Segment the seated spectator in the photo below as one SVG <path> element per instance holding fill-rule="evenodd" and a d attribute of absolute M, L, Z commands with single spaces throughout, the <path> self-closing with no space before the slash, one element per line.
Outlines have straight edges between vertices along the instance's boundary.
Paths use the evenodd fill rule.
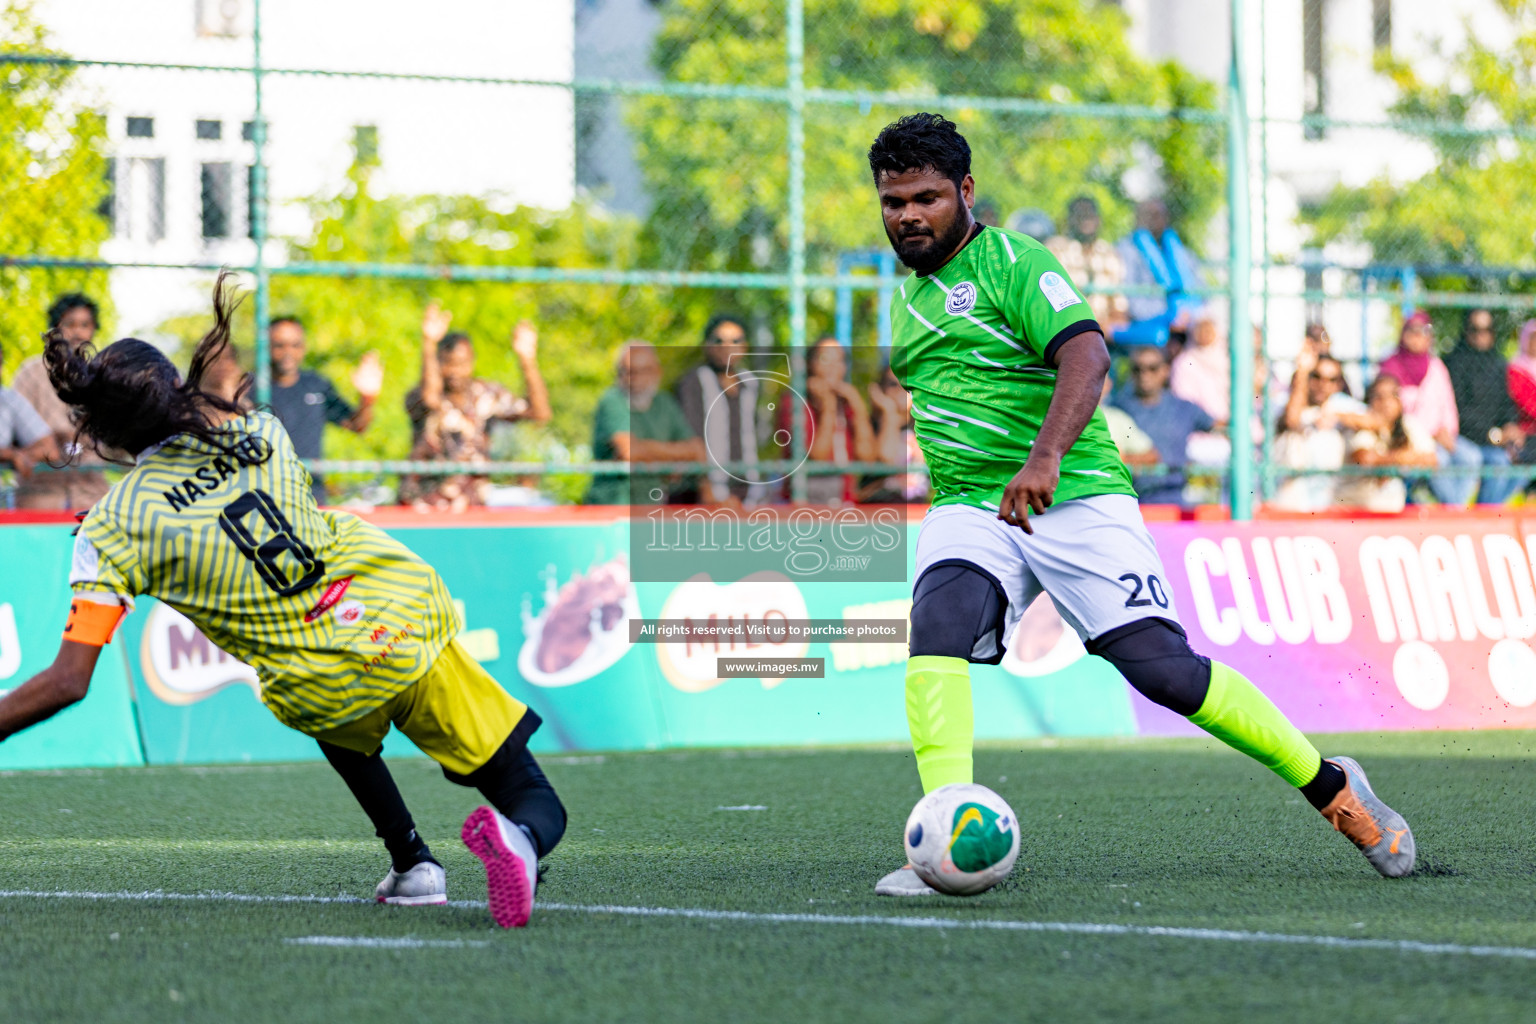
<path fill-rule="evenodd" d="M 1379 467 L 1432 468 L 1438 464 L 1435 441 L 1414 418 L 1404 413 L 1398 381 L 1389 375 L 1381 375 L 1367 390 L 1368 407 L 1376 422 L 1369 428 L 1356 430 L 1348 440 L 1348 460 L 1353 465 Z M 1342 505 L 1377 512 L 1401 512 L 1406 505 L 1407 489 L 1403 476 L 1343 477 L 1336 488 L 1336 501 Z"/>
<path fill-rule="evenodd" d="M 1536 463 L 1536 319 L 1525 321 L 1521 328 L 1515 355 L 1510 361 L 1508 371 L 1508 386 L 1510 394 L 1519 410 L 1519 427 L 1526 440 L 1518 461 L 1525 464 Z"/>
<path fill-rule="evenodd" d="M 271 376 L 270 408 L 286 429 L 299 457 L 308 460 L 323 459 L 322 442 L 325 425 L 331 423 L 358 434 L 367 430 L 372 421 L 375 403 L 383 384 L 383 371 L 378 351 L 364 353 L 353 373 L 352 382 L 359 395 L 358 405 L 354 407 L 341 397 L 330 380 L 320 374 L 302 367 L 307 341 L 304 326 L 296 316 L 284 315 L 273 320 L 268 329 Z M 325 503 L 326 491 L 323 480 L 315 476 L 312 489 L 317 502 Z"/>
<path fill-rule="evenodd" d="M 524 420 L 547 423 L 552 413 L 545 385 L 537 363 L 537 334 L 531 322 L 521 321 L 512 332 L 511 345 L 521 369 L 527 390 L 527 397 L 517 397 L 499 383 L 475 377 L 475 350 L 467 334 L 447 332 L 452 315 L 433 302 L 424 313 L 422 331 L 422 380 L 404 399 L 413 430 L 412 460 L 473 463 L 489 460 L 491 424 Z M 428 478 L 409 477 L 402 481 L 401 500 L 416 506 L 458 511 L 471 505 L 483 505 L 490 482 L 485 476 L 458 475 Z"/>
<path fill-rule="evenodd" d="M 622 461 L 631 464 L 654 462 L 705 462 L 707 454 L 704 442 L 691 430 L 684 412 L 672 395 L 661 390 L 661 366 L 655 347 L 643 340 L 632 340 L 622 345 L 616 357 L 616 385 L 603 393 L 594 412 L 592 451 L 594 461 Z M 596 474 L 583 503 L 597 505 L 654 504 L 678 503 L 697 493 L 697 485 L 687 476 L 647 474 L 618 475 Z"/>
<path fill-rule="evenodd" d="M 911 397 L 900 384 L 892 370 L 887 365 L 878 383 L 872 382 L 868 389 L 876 447 L 881 462 L 911 468 L 925 465 L 917 440 L 911 412 Z M 859 490 L 859 502 L 879 504 L 924 502 L 929 498 L 930 489 L 927 474 L 919 472 L 908 472 L 867 481 Z"/>
<path fill-rule="evenodd" d="M 1169 210 L 1161 199 L 1142 202 L 1137 209 L 1137 229 L 1117 246 L 1125 269 L 1125 284 L 1129 286 L 1156 286 L 1163 294 L 1128 296 L 1128 312 L 1131 322 L 1116 338 L 1124 345 L 1165 344 L 1169 334 L 1183 332 L 1202 304 L 1201 299 L 1187 293 L 1201 284 L 1195 259 L 1171 227 Z"/>
<path fill-rule="evenodd" d="M 741 358 L 749 354 L 744 321 L 740 316 L 721 314 L 711 318 L 705 328 L 703 342 L 704 363 L 685 373 L 673 389 L 693 434 L 704 440 L 708 460 L 714 467 L 700 482 L 700 499 L 706 503 L 739 507 L 761 505 L 768 491 L 755 468 L 728 470 L 719 467 L 732 463 L 745 463 L 752 468 L 759 460 L 759 443 L 756 417 L 761 384 L 755 375 L 742 372 Z"/>
<path fill-rule="evenodd" d="M 1151 437 L 1140 428 L 1128 413 L 1110 403 L 1113 384 L 1111 376 L 1106 374 L 1101 391 L 1100 409 L 1104 416 L 1109 433 L 1115 444 L 1124 463 L 1131 467 L 1147 467 L 1159 465 L 1161 461 Z"/>
<path fill-rule="evenodd" d="M 1068 204 L 1066 234 L 1052 236 L 1045 244 L 1062 264 L 1070 279 L 1080 287 L 1087 286 L 1102 289 L 1116 289 L 1124 283 L 1125 269 L 1122 257 L 1113 245 L 1099 236 L 1102 223 L 1098 204 L 1090 196 L 1079 196 Z M 1109 291 L 1098 291 L 1087 295 L 1089 305 L 1106 337 L 1112 340 L 1114 331 L 1130 321 L 1126 296 Z"/>
<path fill-rule="evenodd" d="M 1331 356 L 1320 356 L 1305 346 L 1298 356 L 1297 371 L 1273 449 L 1274 463 L 1282 468 L 1332 471 L 1343 467 L 1347 445 L 1343 431 L 1375 430 L 1377 421 L 1364 404 L 1342 392 L 1344 381 L 1341 363 Z M 1291 511 L 1321 511 L 1334 504 L 1338 479 L 1330 474 L 1285 477 L 1276 490 L 1274 506 Z"/>
<path fill-rule="evenodd" d="M 1412 314 L 1404 321 L 1398 349 L 1381 364 L 1380 372 L 1399 380 L 1401 399 L 1405 412 L 1415 418 L 1435 439 L 1441 467 L 1481 467 L 1482 453 L 1478 446 L 1461 436 L 1455 392 L 1446 365 L 1433 354 L 1433 326 L 1427 313 L 1420 311 Z M 1476 475 L 1437 474 L 1429 478 L 1430 489 L 1438 502 L 1463 507 L 1469 503 L 1478 483 Z"/>
<path fill-rule="evenodd" d="M 1524 434 L 1519 425 L 1520 411 L 1509 390 L 1509 364 L 1497 350 L 1492 311 L 1485 309 L 1472 309 L 1465 314 L 1462 338 L 1444 360 L 1452 384 L 1461 437 L 1479 448 L 1484 466 L 1508 467 L 1524 443 Z M 1480 505 L 1503 505 L 1519 486 L 1514 477 L 1484 477 L 1478 487 L 1477 500 Z"/>
<path fill-rule="evenodd" d="M 827 336 L 817 341 L 807 352 L 806 413 L 804 425 L 807 460 L 843 465 L 853 462 L 879 462 L 880 455 L 864 398 L 847 379 L 848 365 L 843 347 L 835 337 Z M 854 476 L 814 475 L 806 479 L 806 498 L 810 504 L 836 505 L 856 500 L 856 485 Z M 780 402 L 778 427 L 781 432 L 791 430 L 791 401 Z"/>
<path fill-rule="evenodd" d="M 0 386 L 0 463 L 8 464 L 15 470 L 20 486 L 25 487 L 32 481 L 32 470 L 40 462 L 58 457 L 58 447 L 54 431 L 23 397 L 11 388 Z"/>
<path fill-rule="evenodd" d="M 15 392 L 41 417 L 52 433 L 57 450 L 76 467 L 105 467 L 109 460 L 90 445 L 80 446 L 76 440 L 77 430 L 68 408 L 55 394 L 41 355 L 27 358 L 17 369 L 12 382 Z M 71 469 L 65 471 L 30 474 L 16 492 L 17 508 L 41 510 L 78 510 L 88 508 L 108 492 L 109 484 L 100 469 Z M 49 330 L 58 330 L 75 350 L 92 341 L 99 328 L 98 308 L 94 302 L 82 294 L 73 293 L 60 296 L 48 309 Z"/>
<path fill-rule="evenodd" d="M 1168 393 L 1169 362 L 1165 350 L 1155 346 L 1141 346 L 1132 350 L 1130 357 L 1131 383 L 1116 394 L 1113 404 L 1128 414 L 1133 422 L 1152 440 L 1159 462 L 1168 468 L 1167 474 L 1138 478 L 1136 486 L 1141 502 L 1148 504 L 1183 504 L 1188 440 L 1196 432 L 1213 430 L 1217 423 L 1201 407 Z"/>

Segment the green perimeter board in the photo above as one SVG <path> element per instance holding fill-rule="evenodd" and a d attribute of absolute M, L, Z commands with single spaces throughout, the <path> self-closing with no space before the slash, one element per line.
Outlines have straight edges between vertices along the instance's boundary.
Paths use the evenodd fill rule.
<path fill-rule="evenodd" d="M 16 526 L 0 531 L 0 672 L 0 692 L 11 690 L 50 664 L 57 652 L 70 606 L 68 575 L 74 539 L 68 526 Z M 86 699 L 59 715 L 0 744 L 0 769 L 142 765 L 144 757 L 134 719 L 134 709 L 120 640 L 105 648 Z"/>
<path fill-rule="evenodd" d="M 534 708 L 546 722 L 533 741 L 534 751 L 905 741 L 903 658 L 890 655 L 883 663 L 839 672 L 828 643 L 811 643 L 805 656 L 826 658 L 829 677 L 765 685 L 760 679 L 731 679 L 700 690 L 681 689 L 667 678 L 657 644 L 626 645 L 627 630 L 622 619 L 573 671 L 542 671 L 538 660 L 543 620 L 563 589 L 625 561 L 628 543 L 627 523 L 542 527 L 405 528 L 391 532 L 441 571 L 466 618 L 462 641 L 508 691 Z M 261 705 L 252 687 L 235 680 L 175 704 L 160 698 L 148 677 L 145 632 L 156 603 L 146 598 L 127 619 L 104 664 L 131 666 L 146 761 L 159 764 L 293 760 L 319 757 L 314 741 L 279 724 Z M 1084 657 L 1055 673 L 1025 678 L 994 666 L 974 666 L 978 738 L 1021 738 L 1045 735 L 1128 735 L 1136 731 L 1126 686 L 1112 667 Z M 909 585 L 901 583 L 804 583 L 798 587 L 810 618 L 872 614 L 859 609 L 887 601 L 880 617 L 901 617 Z M 68 561 L 67 529 L 48 527 L 58 547 L 27 578 L 63 605 Z M 623 616 L 659 617 L 677 590 L 674 584 L 641 583 L 623 598 Z M 32 766 L 105 764 L 62 751 Z M 384 751 L 393 756 L 420 756 L 405 737 L 392 732 Z M 57 629 L 55 623 L 24 629 L 24 637 Z"/>

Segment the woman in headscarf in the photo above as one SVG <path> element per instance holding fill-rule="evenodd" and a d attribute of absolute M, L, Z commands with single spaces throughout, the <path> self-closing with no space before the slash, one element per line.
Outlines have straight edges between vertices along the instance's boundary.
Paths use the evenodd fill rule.
<path fill-rule="evenodd" d="M 1482 454 L 1485 473 L 1478 490 L 1477 502 L 1484 505 L 1502 505 L 1516 491 L 1517 481 L 1513 476 L 1486 476 L 1487 467 L 1508 467 L 1525 439 L 1518 426 L 1519 412 L 1510 394 L 1507 363 L 1498 350 L 1493 312 L 1485 308 L 1472 308 L 1465 313 L 1461 340 L 1444 358 L 1453 386 L 1459 418 L 1460 436 L 1478 447 Z"/>
<path fill-rule="evenodd" d="M 1453 385 L 1445 364 L 1433 354 L 1433 329 L 1429 314 L 1418 310 L 1404 321 L 1397 351 L 1381 363 L 1380 373 L 1390 375 L 1401 383 L 1400 395 L 1404 413 L 1418 421 L 1436 441 L 1439 467 L 1481 467 L 1483 459 L 1479 447 L 1461 436 L 1459 418 Z M 1430 477 L 1430 488 L 1436 499 L 1445 504 L 1464 506 L 1468 504 L 1477 486 L 1478 476 L 1441 474 Z"/>
<path fill-rule="evenodd" d="M 1524 463 L 1536 462 L 1536 319 L 1525 321 L 1521 328 L 1516 353 L 1508 364 L 1507 379 L 1509 392 L 1519 410 L 1519 428 L 1527 438 L 1518 461 Z"/>

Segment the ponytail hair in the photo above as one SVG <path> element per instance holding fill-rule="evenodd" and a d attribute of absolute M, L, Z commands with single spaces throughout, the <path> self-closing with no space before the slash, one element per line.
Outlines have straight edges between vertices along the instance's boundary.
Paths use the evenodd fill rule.
<path fill-rule="evenodd" d="M 185 381 L 168 358 L 154 346 L 135 338 L 120 339 L 97 352 L 89 344 L 74 350 L 55 327 L 45 333 L 44 359 L 51 382 L 60 399 L 70 406 L 77 429 L 76 443 L 90 443 L 99 454 L 115 462 L 112 452 L 137 455 L 150 447 L 179 435 L 188 435 L 237 457 L 250 447 L 233 445 L 227 432 L 217 430 L 210 419 L 219 420 L 218 413 L 242 414 L 252 379 L 246 374 L 232 400 L 203 389 L 204 379 L 230 346 L 231 318 L 239 303 L 228 280 L 231 272 L 222 270 L 215 284 L 213 300 L 214 325 L 195 347 Z"/>

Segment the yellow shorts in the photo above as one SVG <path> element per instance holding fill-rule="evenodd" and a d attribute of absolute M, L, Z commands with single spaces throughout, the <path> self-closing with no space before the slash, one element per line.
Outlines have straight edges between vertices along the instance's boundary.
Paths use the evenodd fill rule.
<path fill-rule="evenodd" d="M 482 765 L 500 748 L 529 709 L 511 696 L 455 641 L 448 643 L 428 673 L 383 705 L 360 718 L 333 729 L 309 733 L 318 740 L 367 755 L 377 752 L 392 723 L 424 752 L 450 771 L 466 776 Z"/>

